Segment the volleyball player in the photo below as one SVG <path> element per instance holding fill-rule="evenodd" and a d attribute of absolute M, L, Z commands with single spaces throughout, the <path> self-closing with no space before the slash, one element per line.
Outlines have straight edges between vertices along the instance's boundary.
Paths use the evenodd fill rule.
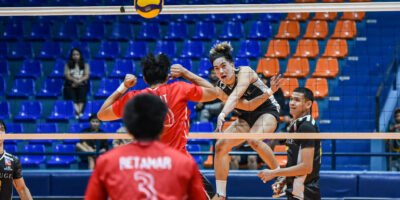
<path fill-rule="evenodd" d="M 22 176 L 22 169 L 21 164 L 18 158 L 13 155 L 4 151 L 4 141 L 2 136 L 6 131 L 6 127 L 4 122 L 0 120 L 0 156 L 1 154 L 0 161 L 0 200 L 11 200 L 13 193 L 13 185 L 18 193 L 21 200 L 32 200 L 32 197 L 28 188 L 26 185 L 24 180 Z"/>
<path fill-rule="evenodd" d="M 157 96 L 149 94 L 141 94 L 136 96 L 128 102 L 124 110 L 123 119 L 129 133 L 135 138 L 134 142 L 117 147 L 99 157 L 97 161 L 96 166 L 90 179 L 85 196 L 86 200 L 101 200 L 112 199 L 119 200 L 144 199 L 155 200 L 180 199 L 205 200 L 206 197 L 197 165 L 193 159 L 188 157 L 180 152 L 158 141 L 164 127 L 163 123 L 167 115 L 168 109 L 165 103 Z"/>
<path fill-rule="evenodd" d="M 302 199 L 306 200 L 311 199 L 315 200 L 320 199 L 319 180 L 319 174 L 321 162 L 321 151 L 320 140 L 311 139 L 299 140 L 287 139 L 286 144 L 288 147 L 288 158 L 287 167 L 285 168 L 273 170 L 266 169 L 260 172 L 258 176 L 265 182 L 274 178 L 275 177 L 286 177 L 286 186 L 287 184 L 286 194 L 290 200 L 295 199 Z M 294 90 L 290 99 L 290 113 L 293 117 L 293 121 L 289 127 L 289 132 L 307 133 L 320 132 L 311 114 L 311 109 L 314 99 L 312 91 L 306 88 L 300 87 Z M 284 181 L 279 180 L 279 185 L 273 185 L 274 188 L 283 188 Z"/>

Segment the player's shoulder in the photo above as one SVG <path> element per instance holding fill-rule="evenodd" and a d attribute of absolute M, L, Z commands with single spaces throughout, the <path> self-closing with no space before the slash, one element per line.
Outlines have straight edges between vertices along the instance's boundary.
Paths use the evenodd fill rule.
<path fill-rule="evenodd" d="M 18 157 L 10 153 L 6 152 L 5 151 L 4 156 L 5 158 L 9 160 L 15 162 L 13 161 L 18 161 L 19 160 Z"/>
<path fill-rule="evenodd" d="M 300 130 L 300 128 L 311 129 L 316 129 L 316 121 L 311 115 L 307 115 L 303 117 L 298 120 L 298 126 Z"/>

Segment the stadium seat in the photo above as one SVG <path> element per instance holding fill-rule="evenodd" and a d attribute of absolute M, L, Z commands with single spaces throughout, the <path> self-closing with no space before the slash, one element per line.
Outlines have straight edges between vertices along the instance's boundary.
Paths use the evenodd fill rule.
<path fill-rule="evenodd" d="M 33 167 L 37 168 L 41 166 L 40 165 L 44 163 L 46 159 L 44 155 L 21 155 L 20 157 L 20 161 L 23 167 Z M 43 145 L 27 144 L 29 145 L 25 145 L 22 151 L 24 153 L 45 153 L 45 146 Z"/>
<path fill-rule="evenodd" d="M 274 39 L 269 42 L 268 49 L 265 55 L 265 57 L 271 57 L 282 58 L 286 58 L 290 53 L 290 48 L 288 40 L 287 40 Z"/>
<path fill-rule="evenodd" d="M 286 21 L 281 21 L 280 24 L 278 32 L 275 36 L 275 38 L 280 39 L 295 39 L 299 36 L 300 32 L 300 27 L 299 22 L 295 21 L 294 21 L 284 20 Z"/>
<path fill-rule="evenodd" d="M 296 52 L 294 55 L 295 57 L 312 58 L 316 58 L 319 54 L 319 49 L 318 42 L 317 40 L 309 39 L 300 39 L 297 45 Z"/>
<path fill-rule="evenodd" d="M 142 75 L 141 77 L 137 77 L 137 81 L 136 85 L 131 89 L 137 90 L 141 90 L 146 88 L 147 86 L 147 85 L 144 80 Z"/>
<path fill-rule="evenodd" d="M 219 39 L 226 40 L 237 40 L 243 37 L 244 33 L 244 31 L 242 22 L 236 21 L 228 21 L 224 23 L 222 28 L 221 33 L 219 36 Z"/>
<path fill-rule="evenodd" d="M 339 71 L 339 67 L 338 62 L 336 58 L 319 58 L 316 65 L 315 71 L 312 75 L 312 77 L 335 78 L 338 75 Z"/>
<path fill-rule="evenodd" d="M 136 74 L 136 71 L 134 63 L 130 60 L 126 59 L 116 59 L 114 65 L 114 67 L 109 77 L 114 78 L 124 78 L 126 74 Z"/>
<path fill-rule="evenodd" d="M 83 129 L 88 128 L 90 126 L 88 122 L 87 124 L 86 122 L 84 123 L 76 123 L 72 124 L 69 128 L 69 132 L 72 133 L 81 133 Z"/>
<path fill-rule="evenodd" d="M 159 24 L 155 23 L 147 22 L 143 22 L 141 25 L 140 30 L 137 36 L 137 39 L 142 40 L 155 40 L 159 39 L 161 34 L 160 33 L 160 28 Z"/>
<path fill-rule="evenodd" d="M 350 20 L 361 21 L 363 20 L 365 16 L 365 12 L 344 12 L 341 18 L 341 20 Z"/>
<path fill-rule="evenodd" d="M 272 28 L 271 24 L 267 21 L 254 21 L 251 26 L 251 27 L 247 36 L 248 39 L 254 39 L 258 40 L 270 38 L 272 34 Z"/>
<path fill-rule="evenodd" d="M 181 15 L 177 15 L 175 21 L 178 22 L 182 22 L 188 24 L 194 23 L 198 21 L 199 20 L 198 15 L 188 14 L 179 14 Z M 163 22 L 170 23 L 168 22 L 172 21 L 171 19 L 161 19 L 166 21 Z M 178 5 L 184 2 L 181 1 L 179 4 L 179 1 L 174 1 L 175 4 Z M 171 5 L 170 3 L 169 5 Z M 165 14 L 164 17 L 165 18 Z"/>
<path fill-rule="evenodd" d="M 39 53 L 39 55 L 37 55 L 37 58 L 44 59 L 54 59 L 60 56 L 61 56 L 62 49 L 61 48 L 60 43 L 56 42 L 44 42 Z"/>
<path fill-rule="evenodd" d="M 279 74 L 280 70 L 279 60 L 276 58 L 270 58 L 266 57 L 268 58 L 261 58 L 259 59 L 256 71 L 258 74 L 262 74 L 265 77 L 271 77 L 276 75 Z"/>
<path fill-rule="evenodd" d="M 207 21 L 219 23 L 224 22 L 228 20 L 227 17 L 227 15 L 223 14 L 208 14 L 206 15 L 202 15 L 201 18 L 203 21 Z"/>
<path fill-rule="evenodd" d="M 285 98 L 290 98 L 292 93 L 295 88 L 299 87 L 299 83 L 297 79 L 298 78 L 284 78 L 282 79 L 281 88 Z"/>
<path fill-rule="evenodd" d="M 236 13 L 238 14 L 233 14 L 229 15 L 231 16 L 231 19 L 229 20 L 234 21 L 239 21 L 243 23 L 244 23 L 249 20 L 251 19 L 251 15 L 246 13 L 247 14 L 241 13 Z M 231 1 L 230 4 L 234 2 L 235 1 Z M 221 3 L 224 1 L 220 1 Z"/>
<path fill-rule="evenodd" d="M 213 132 L 215 130 L 214 126 L 212 122 L 196 122 L 192 123 L 192 124 L 190 128 L 190 132 Z"/>
<path fill-rule="evenodd" d="M 70 167 L 71 164 L 77 162 L 77 157 L 74 155 L 54 155 L 50 157 L 50 158 L 47 162 L 47 166 L 52 167 L 61 167 L 66 168 Z M 53 152 L 60 153 L 74 153 L 76 152 L 75 147 L 75 145 L 69 144 L 58 144 L 53 148 Z"/>
<path fill-rule="evenodd" d="M 156 42 L 156 46 L 154 52 L 152 52 L 156 55 L 163 53 L 164 54 L 171 58 L 175 57 L 177 50 L 176 46 L 176 42 L 174 41 L 165 41 L 161 40 Z"/>
<path fill-rule="evenodd" d="M 100 48 L 96 56 L 96 58 L 105 59 L 114 59 L 118 57 L 120 52 L 120 48 L 118 42 L 111 41 L 102 41 L 100 45 Z"/>
<path fill-rule="evenodd" d="M 5 93 L 6 89 L 6 85 L 5 81 L 2 76 L 1 74 L 0 79 L 0 94 L 2 97 Z"/>
<path fill-rule="evenodd" d="M 11 118 L 10 107 L 9 102 L 4 101 L 0 101 L 0 120 L 6 120 Z"/>
<path fill-rule="evenodd" d="M 14 115 L 14 120 L 19 121 L 35 121 L 40 119 L 42 112 L 42 103 L 38 101 L 24 101 L 26 102 L 22 102 L 21 105 L 20 109 L 17 115 L 15 117 Z"/>
<path fill-rule="evenodd" d="M 346 1 L 343 0 L 322 0 L 323 3 L 342 3 Z"/>
<path fill-rule="evenodd" d="M 264 21 L 272 22 L 276 22 L 280 21 L 281 17 L 281 13 L 263 13 L 259 15 L 259 20 Z"/>
<path fill-rule="evenodd" d="M 240 45 L 239 51 L 236 56 L 236 57 L 245 58 L 256 58 L 260 56 L 260 42 L 256 40 L 244 40 L 246 41 L 242 41 Z"/>
<path fill-rule="evenodd" d="M 307 58 L 302 58 L 297 57 L 293 58 L 290 58 L 288 62 L 286 72 L 284 73 L 284 77 L 301 78 L 306 78 L 309 73 L 309 63 Z"/>
<path fill-rule="evenodd" d="M 8 48 L 7 58 L 10 59 L 16 59 L 20 60 L 21 59 L 32 58 L 33 56 L 33 52 L 31 44 L 27 42 L 16 42 L 18 43 L 14 43 L 10 46 Z"/>
<path fill-rule="evenodd" d="M 332 38 L 351 39 L 353 39 L 357 34 L 356 22 L 351 20 L 339 20 L 336 24 L 334 32 L 332 36 Z"/>
<path fill-rule="evenodd" d="M 198 144 L 189 144 L 185 146 L 187 147 L 186 148 L 189 153 L 198 152 L 202 151 L 201 150 L 201 146 Z M 200 155 L 192 155 L 193 158 L 199 166 L 202 166 L 203 162 L 202 156 Z"/>
<path fill-rule="evenodd" d="M 17 152 L 17 145 L 15 144 L 4 144 L 4 151 L 7 151 L 5 152 L 13 154 Z M 7 142 L 9 141 L 8 139 Z"/>
<path fill-rule="evenodd" d="M 9 23 L 5 28 L 2 34 L 2 37 L 0 37 L 1 39 L 6 41 L 15 40 L 21 39 L 23 36 L 24 31 L 23 30 L 23 24 L 20 22 L 15 22 L 13 23 Z"/>
<path fill-rule="evenodd" d="M 314 39 L 325 39 L 329 32 L 328 28 L 328 24 L 326 21 L 320 20 L 313 20 L 308 23 L 305 35 L 304 34 L 303 38 Z"/>
<path fill-rule="evenodd" d="M 336 19 L 337 15 L 337 13 L 335 12 L 317 12 L 314 17 L 313 20 L 319 20 L 332 21 Z"/>
<path fill-rule="evenodd" d="M 210 62 L 209 58 L 201 58 L 200 61 L 198 68 L 197 74 L 202 77 L 205 78 L 207 78 L 209 75 L 209 70 L 213 67 L 211 63 Z"/>
<path fill-rule="evenodd" d="M 80 39 L 86 41 L 96 41 L 101 40 L 104 38 L 105 34 L 105 28 L 103 22 L 99 21 L 93 21 L 89 24 L 86 24 L 85 27 L 86 27 L 84 32 L 80 34 Z"/>
<path fill-rule="evenodd" d="M 58 133 L 59 131 L 58 127 L 56 123 L 40 123 L 36 125 L 36 132 L 39 133 Z"/>
<path fill-rule="evenodd" d="M 112 133 L 116 133 L 116 132 L 122 125 L 121 123 L 117 122 L 103 122 L 100 127 L 100 129 L 101 129 L 105 132 Z"/>
<path fill-rule="evenodd" d="M 60 78 L 54 78 L 48 77 L 50 78 L 46 78 L 39 92 L 36 96 L 38 97 L 47 98 L 57 98 L 62 95 L 62 90 L 64 82 L 64 80 Z"/>
<path fill-rule="evenodd" d="M 250 66 L 250 62 L 249 58 L 237 57 L 236 58 L 235 56 L 234 61 L 235 66 Z"/>
<path fill-rule="evenodd" d="M 149 50 L 146 42 L 142 41 L 130 41 L 128 44 L 128 46 L 125 53 L 124 52 L 123 58 L 136 59 L 140 59 L 144 57 L 147 53 Z"/>
<path fill-rule="evenodd" d="M 93 113 L 97 113 L 99 110 L 101 106 L 104 102 L 105 101 L 99 100 L 88 100 L 86 103 L 83 113 L 83 114 L 80 118 L 81 121 L 88 121 L 90 117 Z"/>
<path fill-rule="evenodd" d="M 189 41 L 185 41 L 184 44 L 183 49 L 180 55 L 180 57 L 185 58 L 199 59 L 200 58 L 204 55 L 204 45 L 202 41 L 195 41 L 187 40 Z"/>
<path fill-rule="evenodd" d="M 295 0 L 296 3 L 317 3 L 317 0 Z"/>
<path fill-rule="evenodd" d="M 184 22 L 170 22 L 168 25 L 168 29 L 166 34 L 164 37 L 165 40 L 182 40 L 186 38 L 187 38 L 188 33 L 188 29 L 186 23 Z"/>
<path fill-rule="evenodd" d="M 42 76 L 43 72 L 42 69 L 42 65 L 40 61 L 34 60 L 25 60 L 23 63 L 21 68 L 18 74 L 15 75 L 15 77 L 20 78 L 35 78 Z"/>
<path fill-rule="evenodd" d="M 78 23 L 74 22 L 67 21 L 67 22 L 60 24 L 59 28 L 55 31 L 52 37 L 54 40 L 63 41 L 70 41 L 74 40 L 78 38 L 78 32 L 79 28 Z"/>
<path fill-rule="evenodd" d="M 8 52 L 7 43 L 3 42 L 0 42 L 0 58 L 2 59 L 6 58 L 7 52 Z M 1 62 L 5 62 L 5 60 L 3 60 L 0 62 L 0 76 L 2 71 L 2 70 L 1 67 L 2 69 L 2 64 Z"/>
<path fill-rule="evenodd" d="M 277 155 L 275 156 L 277 161 L 278 161 L 280 167 L 286 167 L 287 163 L 287 155 Z M 275 153 L 285 153 L 287 152 L 286 147 L 286 145 L 275 145 L 273 150 L 274 150 Z"/>
<path fill-rule="evenodd" d="M 24 128 L 23 124 L 19 123 L 8 123 L 7 126 L 7 133 L 22 133 L 24 132 Z"/>
<path fill-rule="evenodd" d="M 43 41 L 49 38 L 50 38 L 50 25 L 47 23 L 36 23 L 38 24 L 33 24 L 29 33 L 25 37 L 25 39 L 30 40 L 39 40 Z"/>
<path fill-rule="evenodd" d="M 323 55 L 324 57 L 328 57 L 343 58 L 347 56 L 348 52 L 348 50 L 347 41 L 343 39 L 329 39 L 327 43 L 324 54 Z"/>
<path fill-rule="evenodd" d="M 209 40 L 213 39 L 213 38 L 216 33 L 216 27 L 213 21 L 200 21 L 196 23 L 194 34 L 192 37 L 192 39 L 197 40 Z"/>
<path fill-rule="evenodd" d="M 95 94 L 95 97 L 98 98 L 105 98 L 111 95 L 120 84 L 121 81 L 118 79 L 102 79 L 98 90 Z"/>
<path fill-rule="evenodd" d="M 65 60 L 61 59 L 57 59 L 55 62 L 53 69 L 52 68 L 50 75 L 49 73 L 49 77 L 56 78 L 63 78 L 64 76 L 64 69 L 66 62 Z"/>
<path fill-rule="evenodd" d="M 318 102 L 316 101 L 314 101 L 312 105 L 312 117 L 317 120 L 319 117 L 319 109 Z"/>
<path fill-rule="evenodd" d="M 108 36 L 109 41 L 110 40 L 113 40 L 124 41 L 133 39 L 134 37 L 132 30 L 131 25 L 126 23 L 114 23 L 112 26 L 112 30 Z"/>
<path fill-rule="evenodd" d="M 287 14 L 286 20 L 300 21 L 301 22 L 307 21 L 307 20 L 309 17 L 310 13 L 288 13 L 288 16 Z"/>
<path fill-rule="evenodd" d="M 8 93 L 8 96 L 12 97 L 16 97 L 27 98 L 31 96 L 35 95 L 35 83 L 33 79 L 16 78 L 14 83 L 11 89 Z"/>
<path fill-rule="evenodd" d="M 59 100 L 55 102 L 54 105 L 53 109 L 49 117 L 47 117 L 47 120 L 50 121 L 66 121 L 74 117 L 74 110 L 72 101 L 65 101 Z"/>
<path fill-rule="evenodd" d="M 173 59 L 172 60 L 172 64 L 181 64 L 182 66 L 190 71 L 192 71 L 192 68 L 193 64 L 191 59 L 189 58 L 175 58 Z"/>
<path fill-rule="evenodd" d="M 313 91 L 315 98 L 325 98 L 328 94 L 329 93 L 328 88 L 328 83 L 326 79 L 324 78 L 308 78 L 306 82 L 305 87 Z"/>
<path fill-rule="evenodd" d="M 117 16 L 115 15 L 96 15 L 95 18 L 96 21 L 101 21 L 105 23 L 105 24 L 109 24 L 113 23 L 117 21 Z M 94 1 L 86 0 L 83 1 L 90 2 L 94 6 L 98 5 L 98 2 Z M 86 2 L 85 5 L 87 5 Z M 121 5 L 124 3 L 120 4 Z"/>
<path fill-rule="evenodd" d="M 106 77 L 106 73 L 107 67 L 105 60 L 90 60 L 88 64 L 89 64 L 90 68 L 90 78 L 102 78 Z"/>

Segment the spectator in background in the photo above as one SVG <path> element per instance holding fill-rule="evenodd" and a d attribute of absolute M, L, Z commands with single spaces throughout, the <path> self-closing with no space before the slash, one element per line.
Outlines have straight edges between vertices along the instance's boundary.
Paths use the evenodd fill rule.
<path fill-rule="evenodd" d="M 223 103 L 218 99 L 208 102 L 199 102 L 195 107 L 196 111 L 201 114 L 199 114 L 199 120 L 200 122 L 204 122 L 213 121 L 214 117 L 215 119 L 221 111 L 223 107 Z M 214 68 L 210 68 L 209 70 L 209 74 L 208 79 L 209 77 L 209 81 L 214 87 L 218 81 L 218 77 L 216 76 Z"/>
<path fill-rule="evenodd" d="M 80 142 L 76 144 L 77 151 L 82 152 L 88 152 L 92 153 L 97 152 L 104 152 L 108 149 L 108 145 L 107 140 L 81 140 Z M 100 129 L 100 121 L 97 116 L 96 114 L 92 114 L 90 118 L 89 117 L 90 127 L 85 129 L 80 132 L 84 133 L 99 133 L 104 132 L 104 131 Z M 95 157 L 94 155 L 88 156 L 85 155 L 80 157 L 82 161 L 86 162 L 86 158 L 87 160 L 89 169 L 93 169 L 95 164 Z"/>
<path fill-rule="evenodd" d="M 395 132 L 400 133 L 400 108 L 397 108 L 394 113 L 394 121 L 392 125 L 390 126 L 389 131 L 390 132 Z M 393 171 L 400 171 L 400 156 L 394 156 L 390 158 L 390 170 Z M 400 140 L 390 140 L 389 143 L 389 150 L 392 152 L 396 152 L 400 153 Z"/>
<path fill-rule="evenodd" d="M 85 63 L 80 50 L 76 48 L 73 48 L 70 53 L 69 59 L 64 69 L 65 82 L 64 87 L 64 98 L 67 100 L 72 100 L 74 103 L 74 107 L 75 111 L 76 119 L 79 119 L 82 115 L 83 109 L 86 102 L 86 98 L 88 90 L 88 82 L 90 71 L 89 64 Z"/>
<path fill-rule="evenodd" d="M 262 162 L 261 157 L 260 159 L 258 155 L 232 155 L 231 158 L 230 168 L 235 170 L 236 169 L 240 169 L 242 165 L 243 167 L 245 164 L 246 168 L 246 169 L 253 170 L 257 170 L 258 168 L 258 162 Z M 254 151 L 246 142 L 237 147 L 234 147 L 234 151 L 249 152 L 254 152 Z"/>
<path fill-rule="evenodd" d="M 113 148 L 114 148 L 121 145 L 129 143 L 133 141 L 133 139 L 116 139 L 112 141 Z M 128 132 L 125 126 L 120 127 L 117 131 L 117 133 L 128 133 Z"/>

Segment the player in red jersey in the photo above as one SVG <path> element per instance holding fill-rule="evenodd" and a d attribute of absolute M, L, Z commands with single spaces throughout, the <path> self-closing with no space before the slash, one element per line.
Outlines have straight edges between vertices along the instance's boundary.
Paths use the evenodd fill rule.
<path fill-rule="evenodd" d="M 201 178 L 196 164 L 194 160 L 158 141 L 160 135 L 164 127 L 163 123 L 167 115 L 168 109 L 166 105 L 159 97 L 148 94 L 142 94 L 135 97 L 127 103 L 123 117 L 124 121 L 129 133 L 135 138 L 135 142 L 120 146 L 104 154 L 98 158 L 97 163 L 89 182 L 84 199 L 91 200 L 104 200 L 108 199 L 115 200 L 147 199 L 158 200 L 183 199 L 204 200 L 207 198 L 204 192 Z"/>

